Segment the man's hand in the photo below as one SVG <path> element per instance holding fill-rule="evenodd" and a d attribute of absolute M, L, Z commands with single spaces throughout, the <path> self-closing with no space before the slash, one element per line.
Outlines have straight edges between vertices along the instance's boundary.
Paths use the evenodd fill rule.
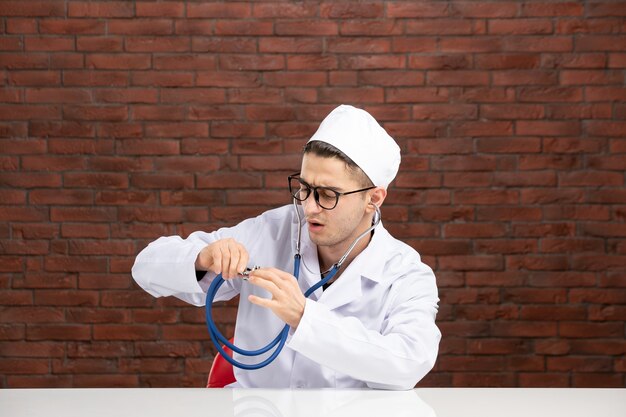
<path fill-rule="evenodd" d="M 306 299 L 301 290 L 295 277 L 289 273 L 273 268 L 260 268 L 252 272 L 249 277 L 248 282 L 258 286 L 270 292 L 272 296 L 271 300 L 252 295 L 248 297 L 249 301 L 257 305 L 271 309 L 274 314 L 294 329 L 298 326 L 304 312 Z"/>
<path fill-rule="evenodd" d="M 206 246 L 198 255 L 195 264 L 197 270 L 211 271 L 217 274 L 221 273 L 223 278 L 226 279 L 237 277 L 237 274 L 243 272 L 247 265 L 249 260 L 249 256 L 244 246 L 233 239 L 229 238 L 219 240 Z"/>

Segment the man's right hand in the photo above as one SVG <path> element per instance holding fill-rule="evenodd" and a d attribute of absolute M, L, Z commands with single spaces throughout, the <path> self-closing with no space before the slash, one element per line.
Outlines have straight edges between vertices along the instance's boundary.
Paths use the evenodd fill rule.
<path fill-rule="evenodd" d="M 195 264 L 196 270 L 212 271 L 216 274 L 222 274 L 223 279 L 228 279 L 236 277 L 240 273 L 244 271 L 248 264 L 249 256 L 244 246 L 231 238 L 216 241 L 204 247 L 198 255 Z"/>

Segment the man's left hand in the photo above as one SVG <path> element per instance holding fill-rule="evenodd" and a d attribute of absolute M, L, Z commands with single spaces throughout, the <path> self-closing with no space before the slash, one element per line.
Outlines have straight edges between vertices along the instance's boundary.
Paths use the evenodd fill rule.
<path fill-rule="evenodd" d="M 270 292 L 273 298 L 269 299 L 251 295 L 247 299 L 254 304 L 271 309 L 278 317 L 294 329 L 298 326 L 304 311 L 306 300 L 301 290 L 295 277 L 288 273 L 275 268 L 259 268 L 250 273 L 248 280 L 250 283 L 258 286 Z"/>

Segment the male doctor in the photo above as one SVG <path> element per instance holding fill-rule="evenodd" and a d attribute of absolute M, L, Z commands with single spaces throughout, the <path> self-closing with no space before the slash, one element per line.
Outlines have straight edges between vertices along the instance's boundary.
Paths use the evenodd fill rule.
<path fill-rule="evenodd" d="M 305 147 L 300 173 L 289 177 L 290 193 L 300 205 L 288 205 L 268 211 L 233 227 L 220 229 L 211 233 L 194 232 L 186 240 L 176 236 L 162 237 L 153 242 L 138 255 L 132 270 L 133 277 L 142 288 L 155 297 L 172 296 L 198 306 L 204 306 L 207 288 L 219 272 L 225 280 L 214 301 L 228 300 L 240 293 L 234 343 L 242 349 L 259 349 L 274 339 L 286 323 L 291 327 L 285 347 L 272 363 L 258 370 L 234 369 L 237 387 L 288 388 L 347 388 L 410 389 L 431 370 L 435 362 L 441 335 L 435 324 L 438 298 L 434 274 L 415 250 L 391 236 L 381 222 L 357 243 L 332 281 L 306 298 L 303 293 L 319 281 L 344 254 L 360 235 L 374 224 L 376 208 L 382 205 L 400 164 L 400 148 L 368 112 L 342 104 L 326 117 Z M 301 228 L 301 267 L 298 281 L 291 273 L 298 240 L 298 228 Z M 251 273 L 247 281 L 240 278 L 244 268 L 255 265 L 263 266 Z M 235 354 L 236 359 L 246 364 L 260 361 Z M 298 220 L 295 209 L 301 210 L 302 224 Z"/>

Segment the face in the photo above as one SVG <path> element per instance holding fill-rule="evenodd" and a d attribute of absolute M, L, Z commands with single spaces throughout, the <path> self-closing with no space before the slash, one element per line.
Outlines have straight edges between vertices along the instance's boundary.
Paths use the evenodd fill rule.
<path fill-rule="evenodd" d="M 366 209 L 368 201 L 368 196 L 366 192 L 340 196 L 336 207 L 331 210 L 324 210 L 316 204 L 312 191 L 306 200 L 302 203 L 310 238 L 317 246 L 340 246 L 349 245 L 368 226 L 362 227 L 363 223 L 367 224 L 366 215 Z M 312 186 L 332 187 L 339 192 L 347 192 L 363 188 L 352 173 L 348 170 L 344 162 L 336 158 L 329 158 L 321 157 L 311 153 L 307 153 L 303 157 L 302 166 L 300 175 L 303 181 Z"/>

